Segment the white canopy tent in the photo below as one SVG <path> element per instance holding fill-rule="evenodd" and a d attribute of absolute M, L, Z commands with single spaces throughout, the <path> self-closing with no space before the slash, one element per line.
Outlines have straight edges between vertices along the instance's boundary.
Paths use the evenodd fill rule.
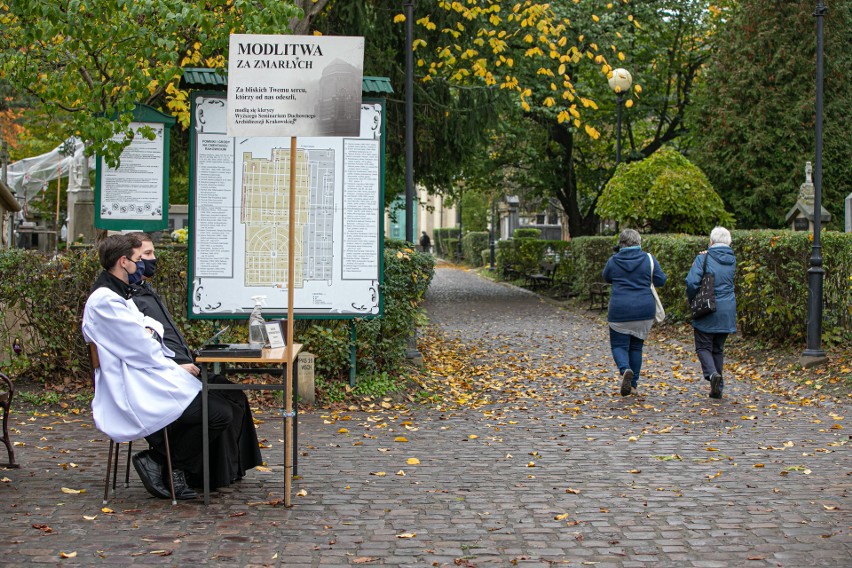
<path fill-rule="evenodd" d="M 7 184 L 16 194 L 19 199 L 25 198 L 28 202 L 35 198 L 46 185 L 60 177 L 71 176 L 69 183 L 69 191 L 88 185 L 81 177 L 87 176 L 90 169 L 95 167 L 95 157 L 88 158 L 88 168 L 84 168 L 84 154 L 85 144 L 78 138 L 72 137 L 50 152 L 37 156 L 28 158 L 9 164 L 7 171 Z"/>

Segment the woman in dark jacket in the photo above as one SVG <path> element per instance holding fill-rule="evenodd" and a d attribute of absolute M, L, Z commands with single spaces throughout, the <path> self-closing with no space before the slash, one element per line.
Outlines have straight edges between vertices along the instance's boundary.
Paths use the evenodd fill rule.
<path fill-rule="evenodd" d="M 714 274 L 716 311 L 693 321 L 695 348 L 705 380 L 710 381 L 710 398 L 721 398 L 724 385 L 723 377 L 724 345 L 729 334 L 736 332 L 736 303 L 734 285 L 736 258 L 731 247 L 731 236 L 729 231 L 722 227 L 715 227 L 710 234 L 710 244 L 708 250 L 697 255 L 686 278 L 686 287 L 687 297 L 691 301 L 698 292 L 704 272 L 704 262 L 706 257 L 706 272 Z"/>
<path fill-rule="evenodd" d="M 610 257 L 603 271 L 603 279 L 612 285 L 608 313 L 612 354 L 622 380 L 620 394 L 626 396 L 636 392 L 641 367 L 644 342 L 654 322 L 656 306 L 650 287 L 652 283 L 658 288 L 666 283 L 666 276 L 655 257 L 641 250 L 641 236 L 634 229 L 626 229 L 619 234 L 618 251 Z"/>

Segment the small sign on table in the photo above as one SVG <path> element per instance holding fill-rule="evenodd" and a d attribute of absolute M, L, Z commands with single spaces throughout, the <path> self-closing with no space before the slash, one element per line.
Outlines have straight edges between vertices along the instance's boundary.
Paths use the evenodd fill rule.
<path fill-rule="evenodd" d="M 281 326 L 283 319 L 278 321 L 268 322 L 265 323 L 270 348 L 274 349 L 281 348 L 286 346 L 286 340 Z"/>

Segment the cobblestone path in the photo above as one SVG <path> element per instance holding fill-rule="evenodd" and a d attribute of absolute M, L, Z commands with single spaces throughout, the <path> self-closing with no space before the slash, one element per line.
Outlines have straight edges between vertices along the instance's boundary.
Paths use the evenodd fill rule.
<path fill-rule="evenodd" d="M 300 416 L 300 458 L 292 509 L 277 506 L 283 489 L 280 423 L 271 412 L 257 414 L 269 471 L 253 471 L 241 483 L 215 494 L 208 510 L 199 502 L 171 503 L 150 498 L 132 471 L 130 488 L 119 487 L 106 512 L 100 508 L 106 440 L 92 425 L 89 413 L 12 414 L 20 469 L 1 471 L 0 566 L 130 564 L 269 566 L 598 566 L 759 567 L 852 566 L 849 432 L 845 406 L 807 406 L 755 388 L 731 365 L 723 400 L 709 399 L 690 345 L 649 339 L 639 396 L 620 397 L 603 324 L 599 320 L 556 307 L 523 290 L 491 283 L 466 270 L 439 268 L 426 300 L 431 330 L 420 341 L 436 383 L 445 386 L 440 400 L 427 406 L 376 401 L 374 411 L 311 411 Z"/>

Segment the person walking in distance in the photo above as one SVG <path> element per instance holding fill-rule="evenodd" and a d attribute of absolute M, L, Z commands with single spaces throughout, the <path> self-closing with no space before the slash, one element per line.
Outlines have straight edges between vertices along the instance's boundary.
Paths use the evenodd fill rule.
<path fill-rule="evenodd" d="M 602 274 L 604 280 L 612 285 L 608 309 L 608 319 L 611 351 L 621 379 L 620 395 L 638 394 L 638 380 L 641 372 L 644 342 L 654 322 L 656 304 L 650 286 L 663 287 L 667 278 L 658 261 L 649 253 L 642 251 L 640 234 L 632 229 L 625 229 L 619 235 L 617 249 L 607 262 Z"/>
<path fill-rule="evenodd" d="M 431 239 L 425 231 L 422 231 L 421 236 L 419 242 L 422 252 L 430 252 L 431 248 Z"/>
<path fill-rule="evenodd" d="M 713 273 L 716 311 L 692 321 L 695 348 L 701 367 L 704 379 L 710 382 L 710 398 L 721 398 L 724 387 L 723 371 L 725 342 L 729 334 L 736 332 L 736 301 L 734 284 L 736 263 L 736 257 L 731 246 L 732 240 L 730 232 L 725 227 L 716 227 L 711 231 L 708 250 L 699 253 L 694 260 L 686 279 L 686 292 L 688 300 L 692 301 L 698 292 L 704 272 Z"/>

